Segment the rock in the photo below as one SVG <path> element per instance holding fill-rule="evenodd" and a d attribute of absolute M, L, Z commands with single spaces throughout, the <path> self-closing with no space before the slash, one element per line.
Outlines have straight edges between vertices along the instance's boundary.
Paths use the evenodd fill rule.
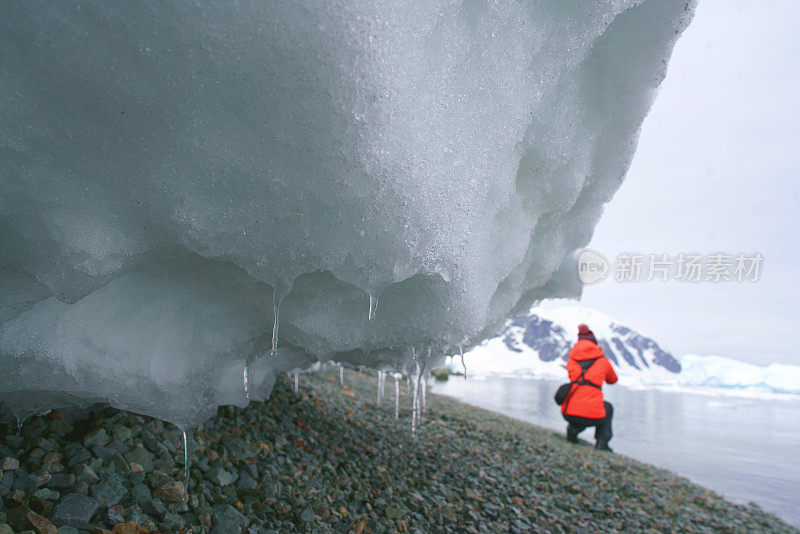
<path fill-rule="evenodd" d="M 129 462 L 129 468 L 131 472 L 131 473 L 135 473 L 144 472 L 143 468 L 140 464 L 133 462 Z"/>
<path fill-rule="evenodd" d="M 133 486 L 131 490 L 131 495 L 134 501 L 136 501 L 140 506 L 147 502 L 149 502 L 152 498 L 151 492 L 145 485 L 140 483 Z"/>
<path fill-rule="evenodd" d="M 120 442 L 124 442 L 131 438 L 131 429 L 125 426 L 117 424 L 113 424 L 111 428 L 112 435 L 114 439 Z"/>
<path fill-rule="evenodd" d="M 28 498 L 28 507 L 33 511 L 43 516 L 48 517 L 55 504 L 55 501 L 46 500 L 36 496 Z"/>
<path fill-rule="evenodd" d="M 98 444 L 92 447 L 92 452 L 99 458 L 104 460 L 110 458 L 119 452 L 116 449 Z"/>
<path fill-rule="evenodd" d="M 153 467 L 152 460 L 153 462 L 153 457 L 151 453 L 142 447 L 138 447 L 132 449 L 124 454 L 125 459 L 129 462 L 139 464 L 145 472 L 151 471 Z"/>
<path fill-rule="evenodd" d="M 38 489 L 40 480 L 37 476 L 31 474 L 15 478 L 14 488 L 21 491 L 28 496 L 32 495 Z"/>
<path fill-rule="evenodd" d="M 185 521 L 182 516 L 178 514 L 170 512 L 164 513 L 164 519 L 160 525 L 160 530 L 167 531 L 182 530 L 185 525 Z"/>
<path fill-rule="evenodd" d="M 109 507 L 119 502 L 124 496 L 127 490 L 121 478 L 115 474 L 111 474 L 99 481 L 99 482 L 90 486 L 90 493 L 102 506 Z"/>
<path fill-rule="evenodd" d="M 237 484 L 237 488 L 242 489 L 254 489 L 257 487 L 257 483 L 250 474 L 247 470 L 243 469 L 240 471 L 239 478 Z"/>
<path fill-rule="evenodd" d="M 15 449 L 21 448 L 25 440 L 20 436 L 12 435 L 8 435 L 6 438 L 6 443 L 11 447 Z"/>
<path fill-rule="evenodd" d="M 145 479 L 145 475 L 143 471 L 133 471 L 129 476 L 130 484 L 138 484 L 142 483 Z M 137 464 L 129 464 L 132 465 L 139 465 Z"/>
<path fill-rule="evenodd" d="M 6 523 L 2 523 L 1 525 L 0 523 L 0 534 L 14 534 L 14 532 L 12 528 L 7 524 Z"/>
<path fill-rule="evenodd" d="M 50 452 L 56 449 L 56 443 L 46 438 L 42 438 L 38 441 L 37 446 L 46 452 Z"/>
<path fill-rule="evenodd" d="M 114 527 L 114 526 L 125 522 L 123 515 L 115 508 L 111 507 L 106 509 L 103 515 L 103 519 L 104 523 L 110 527 Z"/>
<path fill-rule="evenodd" d="M 112 534 L 149 534 L 150 531 L 136 523 L 131 521 L 126 523 L 115 525 L 112 531 Z"/>
<path fill-rule="evenodd" d="M 89 484 L 93 484 L 99 482 L 99 478 L 92 468 L 85 464 L 79 464 L 75 470 L 75 482 L 79 483 L 83 482 Z"/>
<path fill-rule="evenodd" d="M 13 488 L 15 479 L 15 471 L 7 471 L 0 473 L 2 476 L 0 479 L 0 496 L 4 496 L 8 494 Z"/>
<path fill-rule="evenodd" d="M 90 521 L 100 504 L 96 499 L 77 493 L 70 493 L 63 497 L 54 509 L 50 519 L 56 526 L 71 526 L 78 529 L 86 529 L 90 528 Z"/>
<path fill-rule="evenodd" d="M 57 528 L 58 534 L 80 534 L 79 530 L 73 527 L 69 526 L 62 526 Z"/>
<path fill-rule="evenodd" d="M 184 497 L 184 486 L 182 482 L 176 481 L 169 481 L 156 489 L 153 493 L 154 496 L 160 498 L 163 502 L 174 503 L 182 502 Z"/>
<path fill-rule="evenodd" d="M 0 469 L 6 471 L 15 470 L 19 468 L 19 460 L 15 458 L 11 457 L 5 457 L 0 465 Z"/>
<path fill-rule="evenodd" d="M 240 527 L 244 527 L 248 526 L 250 522 L 248 518 L 237 510 L 232 506 L 225 504 L 213 507 L 213 514 L 214 520 L 218 523 L 224 521 L 231 521 Z"/>
<path fill-rule="evenodd" d="M 226 486 L 232 483 L 235 479 L 234 475 L 225 470 L 218 466 L 214 466 L 204 475 L 206 479 L 219 486 Z"/>
<path fill-rule="evenodd" d="M 88 448 L 92 447 L 95 445 L 106 443 L 108 440 L 108 436 L 104 428 L 100 427 L 91 431 L 84 437 L 83 442 L 84 446 Z"/>
<path fill-rule="evenodd" d="M 211 534 L 241 534 L 242 528 L 234 522 L 228 519 L 224 519 L 219 521 L 211 531 Z"/>
<path fill-rule="evenodd" d="M 28 521 L 33 527 L 38 534 L 58 534 L 56 527 L 50 521 L 38 514 L 30 510 L 26 515 Z"/>
<path fill-rule="evenodd" d="M 46 488 L 42 488 L 34 492 L 34 496 L 44 500 L 57 501 L 60 496 L 60 492 L 56 491 Z"/>
<path fill-rule="evenodd" d="M 163 515 L 166 510 L 166 505 L 158 498 L 152 498 L 151 500 L 141 505 L 143 510 L 147 513 L 151 515 L 159 516 Z"/>
<path fill-rule="evenodd" d="M 80 464 L 85 463 L 91 460 L 92 456 L 90 452 L 85 448 L 81 447 L 69 458 L 68 465 L 73 466 Z"/>
<path fill-rule="evenodd" d="M 112 461 L 115 471 L 119 476 L 124 477 L 128 476 L 131 472 L 128 462 L 124 459 L 122 455 L 116 452 L 112 457 Z"/>
<path fill-rule="evenodd" d="M 400 519 L 405 515 L 405 512 L 398 507 L 394 506 L 390 506 L 385 509 L 386 517 L 389 519 L 395 520 Z"/>
<path fill-rule="evenodd" d="M 316 518 L 316 514 L 311 506 L 307 506 L 298 516 L 299 520 L 305 522 L 313 522 Z"/>
<path fill-rule="evenodd" d="M 60 473 L 56 473 L 51 475 L 51 477 L 47 484 L 47 487 L 57 489 L 67 489 L 73 487 L 76 481 L 75 475 L 71 474 Z"/>

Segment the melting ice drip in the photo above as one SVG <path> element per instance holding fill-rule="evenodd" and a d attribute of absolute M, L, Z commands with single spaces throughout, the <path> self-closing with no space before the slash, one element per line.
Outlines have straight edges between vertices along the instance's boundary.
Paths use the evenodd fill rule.
<path fill-rule="evenodd" d="M 400 378 L 397 374 L 393 374 L 394 381 L 395 397 L 395 403 L 394 416 L 395 420 L 399 420 L 399 407 L 400 387 L 399 382 L 400 384 Z"/>
<path fill-rule="evenodd" d="M 377 374 L 378 385 L 376 402 L 378 406 L 382 406 L 383 399 L 384 395 L 386 371 L 378 371 Z"/>
<path fill-rule="evenodd" d="M 412 393 L 412 407 L 411 434 L 415 437 L 418 424 L 421 423 L 422 415 L 425 405 L 425 397 L 426 381 L 424 378 L 426 371 L 426 366 L 431 356 L 431 347 L 427 348 L 427 357 L 423 360 L 421 366 L 415 350 L 412 346 L 412 356 L 415 366 L 415 374 L 412 381 L 413 392 Z"/>

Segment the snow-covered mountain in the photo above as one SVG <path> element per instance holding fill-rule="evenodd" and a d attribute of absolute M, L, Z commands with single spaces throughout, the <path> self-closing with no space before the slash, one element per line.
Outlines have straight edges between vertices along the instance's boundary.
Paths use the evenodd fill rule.
<path fill-rule="evenodd" d="M 587 324 L 594 333 L 605 354 L 612 362 L 623 383 L 660 382 L 675 383 L 681 370 L 681 363 L 652 339 L 638 332 L 629 326 L 622 324 L 595 310 L 581 307 L 566 307 L 548 310 L 538 307 L 532 309 L 528 315 L 514 318 L 508 321 L 498 335 L 472 350 L 467 357 L 467 367 L 477 372 L 541 375 L 565 377 L 564 368 L 569 349 L 577 341 L 577 326 L 582 323 Z"/>
<path fill-rule="evenodd" d="M 528 315 L 510 319 L 498 335 L 477 346 L 465 355 L 465 361 L 469 374 L 476 375 L 492 374 L 565 378 L 565 365 L 569 349 L 577 340 L 578 324 L 585 323 L 590 327 L 607 356 L 613 363 L 621 384 L 631 386 L 655 385 L 685 389 L 724 392 L 735 395 L 792 394 L 800 393 L 800 366 L 772 364 L 768 366 L 760 366 L 720 356 L 704 356 L 686 355 L 678 359 L 664 349 L 653 339 L 593 309 L 573 306 L 554 309 L 532 308 Z M 461 364 L 456 358 L 451 364 L 457 369 Z"/>

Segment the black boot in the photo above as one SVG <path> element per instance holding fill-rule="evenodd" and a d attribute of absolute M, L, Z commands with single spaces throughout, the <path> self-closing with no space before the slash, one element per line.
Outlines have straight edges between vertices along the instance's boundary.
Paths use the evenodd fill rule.
<path fill-rule="evenodd" d="M 611 448 L 608 445 L 608 440 L 598 439 L 595 446 L 596 449 L 608 452 L 613 452 Z"/>
<path fill-rule="evenodd" d="M 568 425 L 567 430 L 567 441 L 571 442 L 572 443 L 578 443 L 578 432 L 572 425 Z"/>

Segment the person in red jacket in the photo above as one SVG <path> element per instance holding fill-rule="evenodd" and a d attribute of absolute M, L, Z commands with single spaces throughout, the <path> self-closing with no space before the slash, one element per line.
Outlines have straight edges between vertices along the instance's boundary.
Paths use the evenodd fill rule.
<path fill-rule="evenodd" d="M 604 401 L 601 387 L 604 383 L 613 384 L 617 382 L 618 378 L 609 360 L 605 358 L 603 350 L 598 344 L 594 335 L 587 325 L 581 324 L 578 328 L 578 341 L 570 350 L 567 365 L 568 376 L 572 384 L 568 394 L 561 406 L 563 418 L 568 422 L 567 433 L 567 441 L 578 443 L 578 434 L 588 427 L 595 427 L 596 449 L 611 451 L 608 444 L 612 436 L 613 405 Z"/>

